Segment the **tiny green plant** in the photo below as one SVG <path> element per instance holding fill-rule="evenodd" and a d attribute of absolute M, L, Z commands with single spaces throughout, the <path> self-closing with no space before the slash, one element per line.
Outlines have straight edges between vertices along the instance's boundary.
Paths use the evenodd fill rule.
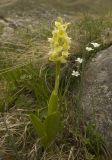
<path fill-rule="evenodd" d="M 68 37 L 67 30 L 69 23 L 64 23 L 62 19 L 59 17 L 57 21 L 55 21 L 55 27 L 52 33 L 52 38 L 48 38 L 49 44 L 50 42 L 50 47 L 51 49 L 49 53 L 49 60 L 54 62 L 56 65 L 56 72 L 55 85 L 50 97 L 48 104 L 48 109 L 46 117 L 44 121 L 42 121 L 39 117 L 34 114 L 31 114 L 30 117 L 32 123 L 35 129 L 37 134 L 40 139 L 43 146 L 46 147 L 51 144 L 52 140 L 53 141 L 60 130 L 62 125 L 61 122 L 61 114 L 59 109 L 58 100 L 58 96 L 60 77 L 60 67 L 61 63 L 65 63 L 67 62 L 67 58 L 69 54 L 69 50 L 71 41 L 71 38 Z"/>

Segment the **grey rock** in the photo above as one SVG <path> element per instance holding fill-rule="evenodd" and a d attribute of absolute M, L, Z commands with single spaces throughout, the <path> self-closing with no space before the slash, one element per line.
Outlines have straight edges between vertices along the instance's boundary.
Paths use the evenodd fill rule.
<path fill-rule="evenodd" d="M 112 155 L 112 46 L 107 49 L 103 51 L 100 51 L 92 61 L 88 64 L 84 75 L 83 88 L 81 101 L 81 105 L 83 108 L 85 119 L 89 122 L 90 122 L 95 119 L 97 129 L 98 129 L 103 136 L 105 140 L 105 142 L 107 146 L 108 152 L 109 150 Z"/>

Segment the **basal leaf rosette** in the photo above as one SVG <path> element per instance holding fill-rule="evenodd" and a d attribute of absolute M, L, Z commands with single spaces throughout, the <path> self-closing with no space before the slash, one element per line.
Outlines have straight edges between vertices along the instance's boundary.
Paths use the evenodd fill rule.
<path fill-rule="evenodd" d="M 67 31 L 67 30 L 69 23 L 64 23 L 62 19 L 59 17 L 57 21 L 55 21 L 55 25 L 54 29 L 52 33 L 52 38 L 48 38 L 49 43 L 50 41 L 50 45 L 49 60 L 51 61 L 63 63 L 66 63 L 66 60 L 69 54 L 69 52 L 68 52 L 70 48 L 71 38 L 68 36 Z"/>

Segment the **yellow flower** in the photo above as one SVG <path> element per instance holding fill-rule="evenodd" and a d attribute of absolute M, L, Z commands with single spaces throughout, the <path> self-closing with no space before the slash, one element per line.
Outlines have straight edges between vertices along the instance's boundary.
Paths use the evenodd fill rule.
<path fill-rule="evenodd" d="M 48 38 L 48 40 L 50 44 L 50 49 L 51 49 L 49 53 L 49 60 L 51 61 L 55 61 L 55 62 L 59 61 L 61 63 L 66 63 L 66 60 L 69 54 L 68 51 L 70 47 L 71 39 L 72 38 L 69 38 L 67 33 L 66 31 L 69 24 L 70 23 L 63 23 L 63 20 L 59 17 L 57 21 L 55 21 L 55 27 L 52 33 L 52 38 Z"/>

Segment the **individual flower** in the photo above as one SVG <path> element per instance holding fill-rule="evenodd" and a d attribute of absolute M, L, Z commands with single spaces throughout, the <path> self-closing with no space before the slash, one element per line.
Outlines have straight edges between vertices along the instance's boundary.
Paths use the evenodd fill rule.
<path fill-rule="evenodd" d="M 78 71 L 73 70 L 72 72 L 72 76 L 78 77 L 80 74 Z"/>
<path fill-rule="evenodd" d="M 93 42 L 90 43 L 96 48 L 100 46 L 100 44 Z"/>
<path fill-rule="evenodd" d="M 83 61 L 83 59 L 81 58 L 77 58 L 75 61 L 79 62 L 81 64 Z"/>
<path fill-rule="evenodd" d="M 52 38 L 48 38 L 48 40 L 50 44 L 49 60 L 51 61 L 55 61 L 55 62 L 59 61 L 61 63 L 66 63 L 66 60 L 69 54 L 69 52 L 68 52 L 70 48 L 71 39 L 72 38 L 68 37 L 68 35 L 66 31 L 68 27 L 69 23 L 63 23 L 63 20 L 59 17 L 57 21 L 55 21 L 55 27 L 52 33 Z"/>
<path fill-rule="evenodd" d="M 87 52 L 88 51 L 90 51 L 94 50 L 94 49 L 90 47 L 86 47 Z"/>

